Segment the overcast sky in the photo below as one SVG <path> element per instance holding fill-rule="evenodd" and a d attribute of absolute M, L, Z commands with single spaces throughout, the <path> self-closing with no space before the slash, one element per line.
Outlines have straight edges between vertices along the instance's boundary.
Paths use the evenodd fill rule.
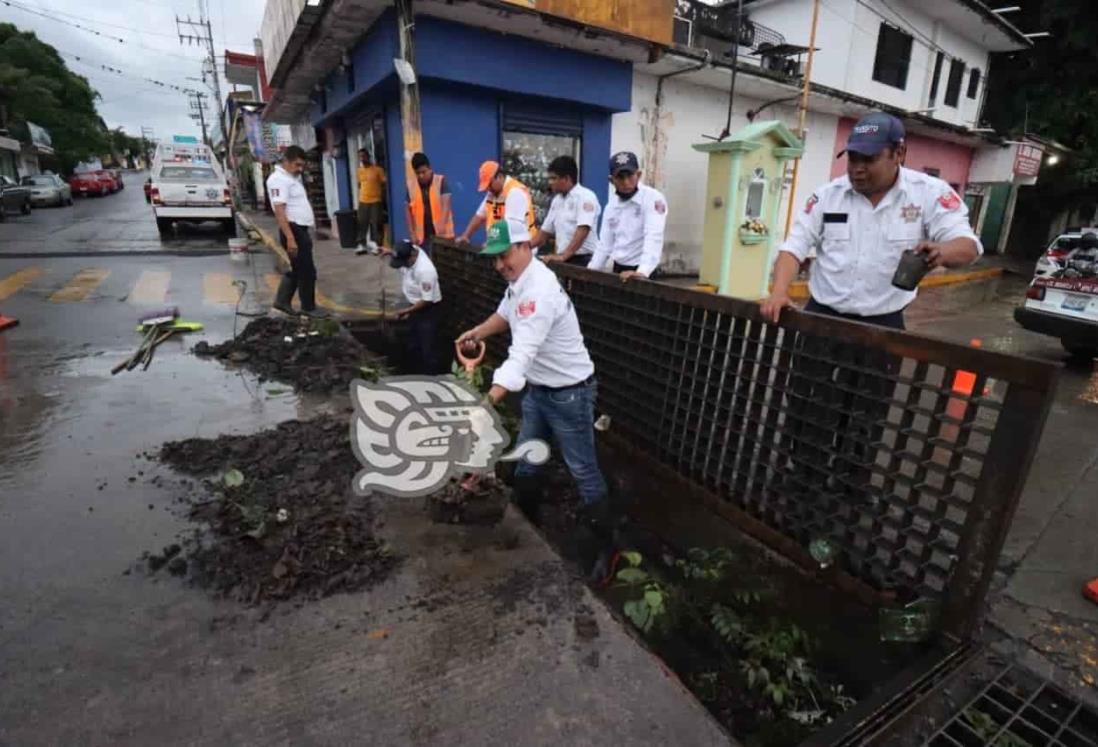
<path fill-rule="evenodd" d="M 71 70 L 87 78 L 102 97 L 97 103 L 99 112 L 110 128 L 121 126 L 132 135 L 140 135 L 141 126 L 151 126 L 159 138 L 177 134 L 199 134 L 199 125 L 188 118 L 189 106 L 186 94 L 143 81 L 146 77 L 183 87 L 192 87 L 210 92 L 199 79 L 205 50 L 180 44 L 176 31 L 175 16 L 198 18 L 198 0 L 112 0 L 108 3 L 97 3 L 86 0 L 13 0 L 11 6 L 0 3 L 0 21 L 14 23 L 19 29 L 34 31 L 41 40 L 57 49 Z M 206 0 L 217 54 L 222 56 L 225 49 L 252 54 L 266 0 Z M 17 5 L 99 32 L 104 36 L 22 10 Z M 100 63 L 122 70 L 124 76 L 99 69 Z M 231 89 L 221 77 L 223 97 Z M 64 54 L 81 56 L 86 62 L 77 61 Z M 218 58 L 218 71 L 223 71 L 223 58 Z"/>

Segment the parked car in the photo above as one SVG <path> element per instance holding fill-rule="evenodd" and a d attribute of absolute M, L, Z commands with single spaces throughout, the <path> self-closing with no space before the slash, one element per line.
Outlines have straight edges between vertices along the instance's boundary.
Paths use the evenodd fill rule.
<path fill-rule="evenodd" d="M 100 182 L 107 184 L 109 192 L 113 194 L 121 189 L 119 180 L 112 171 L 104 169 L 95 172 L 96 175 Z"/>
<path fill-rule="evenodd" d="M 111 177 L 115 184 L 115 191 L 121 191 L 124 187 L 122 172 L 122 170 L 117 168 L 105 170 Z"/>
<path fill-rule="evenodd" d="M 215 221 L 221 224 L 228 233 L 235 235 L 236 225 L 232 200 L 225 178 L 212 162 L 181 162 L 167 161 L 154 164 L 150 196 L 159 232 L 163 235 L 170 234 L 174 221 L 196 222 Z"/>
<path fill-rule="evenodd" d="M 99 172 L 82 172 L 72 175 L 69 182 L 73 195 L 88 196 L 105 196 L 113 191 L 113 181 L 108 177 L 104 179 L 99 176 Z"/>
<path fill-rule="evenodd" d="M 23 177 L 22 184 L 30 188 L 32 203 L 36 206 L 44 206 L 49 205 L 60 206 L 73 204 L 71 187 L 55 174 L 40 174 L 38 175 Z"/>
<path fill-rule="evenodd" d="M 1059 338 L 1064 349 L 1074 357 L 1090 360 L 1098 356 L 1098 249 L 1089 249 L 1082 245 L 1081 234 L 1066 234 L 1057 239 L 1039 262 L 1037 271 L 1027 291 L 1023 306 L 1014 309 L 1015 320 L 1026 329 Z"/>
<path fill-rule="evenodd" d="M 25 215 L 30 214 L 32 208 L 31 191 L 29 187 L 20 185 L 9 177 L 0 175 L 0 222 L 5 220 L 9 211 L 19 211 Z"/>

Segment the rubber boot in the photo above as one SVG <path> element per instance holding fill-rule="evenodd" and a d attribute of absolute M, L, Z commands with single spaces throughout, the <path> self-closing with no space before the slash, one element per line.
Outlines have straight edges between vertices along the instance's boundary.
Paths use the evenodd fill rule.
<path fill-rule="evenodd" d="M 581 565 L 590 584 L 603 585 L 609 582 L 614 571 L 613 566 L 614 555 L 619 551 L 619 530 L 625 518 L 616 514 L 611 499 L 607 498 L 594 504 L 585 505 L 579 515 L 579 524 L 577 528 L 577 541 Z"/>
<path fill-rule="evenodd" d="M 290 277 L 283 275 L 277 290 L 275 299 L 272 305 L 274 309 L 290 315 L 296 314 L 292 307 L 292 299 L 294 291 L 294 282 Z"/>
<path fill-rule="evenodd" d="M 521 475 L 516 475 L 512 489 L 512 500 L 534 526 L 540 526 L 540 505 L 544 497 L 544 484 L 541 478 L 537 476 Z"/>

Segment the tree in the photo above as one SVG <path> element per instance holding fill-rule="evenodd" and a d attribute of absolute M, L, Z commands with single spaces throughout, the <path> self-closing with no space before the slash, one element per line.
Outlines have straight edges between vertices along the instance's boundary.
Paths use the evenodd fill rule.
<path fill-rule="evenodd" d="M 100 154 L 109 147 L 105 124 L 97 112 L 95 103 L 99 96 L 86 79 L 69 70 L 55 48 L 42 42 L 31 32 L 21 32 L 12 24 L 0 23 L 0 117 L 5 117 L 7 125 L 14 133 L 26 138 L 26 122 L 30 121 L 49 130 L 55 151 L 64 171 L 69 171 L 78 162 Z"/>
<path fill-rule="evenodd" d="M 1023 10 L 1009 17 L 1014 24 L 1027 32 L 1049 31 L 1052 38 L 1034 40 L 1033 49 L 995 56 L 992 62 L 985 116 L 995 128 L 1018 136 L 1026 132 L 1057 140 L 1075 151 L 1075 169 L 1098 167 L 1098 26 L 1095 22 L 1094 0 L 1017 0 Z"/>

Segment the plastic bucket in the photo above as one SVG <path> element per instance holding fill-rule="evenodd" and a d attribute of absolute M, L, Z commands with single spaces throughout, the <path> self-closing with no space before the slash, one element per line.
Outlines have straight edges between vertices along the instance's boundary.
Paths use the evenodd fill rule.
<path fill-rule="evenodd" d="M 236 261 L 246 261 L 247 255 L 249 240 L 245 238 L 233 238 L 228 240 L 229 251 L 231 260 Z"/>

